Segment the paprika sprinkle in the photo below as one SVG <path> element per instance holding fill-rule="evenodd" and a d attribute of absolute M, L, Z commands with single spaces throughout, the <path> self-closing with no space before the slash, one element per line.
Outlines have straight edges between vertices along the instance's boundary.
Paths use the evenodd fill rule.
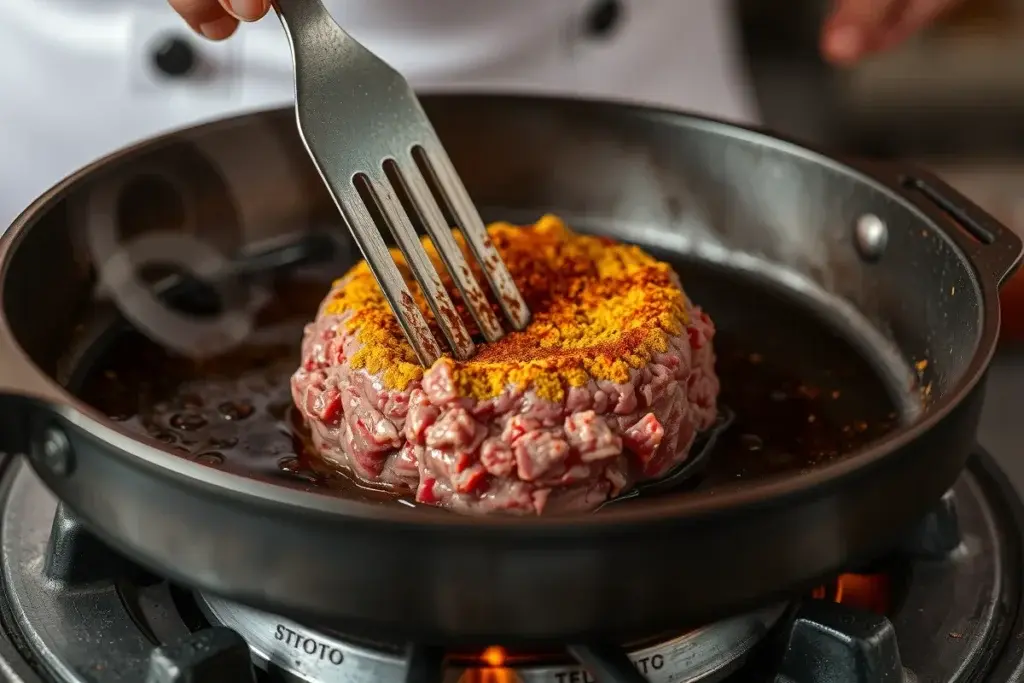
<path fill-rule="evenodd" d="M 436 362 L 448 365 L 458 395 L 483 400 L 497 396 L 509 386 L 524 390 L 531 388 L 541 398 L 561 403 L 567 389 L 600 379 L 619 384 L 629 380 L 630 371 L 647 365 L 655 354 L 667 350 L 669 337 L 682 333 L 689 320 L 689 303 L 671 267 L 635 247 L 601 237 L 575 234 L 558 217 L 547 215 L 531 226 L 519 227 L 504 223 L 492 224 L 487 230 L 533 314 L 531 324 L 522 332 L 513 331 L 495 343 L 481 344 L 475 357 L 461 362 L 445 356 Z M 375 375 L 379 373 L 386 388 L 401 391 L 424 374 L 366 263 L 361 261 L 336 283 L 321 307 L 321 315 L 339 316 L 346 332 L 355 336 L 362 347 L 351 357 L 351 367 Z M 427 305 L 399 250 L 392 250 L 393 258 L 410 284 L 418 306 L 426 313 Z M 423 244 L 449 292 L 457 292 L 430 242 L 425 238 Z M 471 333 L 478 330 L 455 293 L 457 307 Z M 461 235 L 456 232 L 456 240 L 464 247 Z M 491 300 L 492 307 L 501 317 L 496 303 Z"/>

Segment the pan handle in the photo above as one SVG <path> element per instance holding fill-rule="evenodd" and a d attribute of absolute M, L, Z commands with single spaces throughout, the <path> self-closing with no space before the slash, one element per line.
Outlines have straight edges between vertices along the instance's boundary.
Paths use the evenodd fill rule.
<path fill-rule="evenodd" d="M 998 286 L 1002 286 L 1017 269 L 1021 262 L 1024 244 L 1019 236 L 959 192 L 931 173 L 916 167 L 903 167 L 896 175 L 894 184 L 899 193 L 923 208 L 937 209 L 955 222 L 961 230 L 943 230 L 968 256 L 980 275 Z"/>

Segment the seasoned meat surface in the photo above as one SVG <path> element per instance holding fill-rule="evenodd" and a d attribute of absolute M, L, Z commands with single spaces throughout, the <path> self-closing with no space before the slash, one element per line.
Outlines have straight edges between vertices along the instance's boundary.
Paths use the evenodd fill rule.
<path fill-rule="evenodd" d="M 291 379 L 293 400 L 312 433 L 313 444 L 325 464 L 349 471 L 366 483 L 415 492 L 416 500 L 470 513 L 538 514 L 590 510 L 641 481 L 659 478 L 687 459 L 696 434 L 714 424 L 719 384 L 714 368 L 714 326 L 709 317 L 689 301 L 672 269 L 635 247 L 573 233 L 558 218 L 547 216 L 531 226 L 492 225 L 488 230 L 534 315 L 529 328 L 480 347 L 477 356 L 463 363 L 444 357 L 427 370 L 420 368 L 364 262 L 336 282 L 303 334 L 302 364 Z M 428 243 L 424 243 L 440 273 L 444 271 Z"/>

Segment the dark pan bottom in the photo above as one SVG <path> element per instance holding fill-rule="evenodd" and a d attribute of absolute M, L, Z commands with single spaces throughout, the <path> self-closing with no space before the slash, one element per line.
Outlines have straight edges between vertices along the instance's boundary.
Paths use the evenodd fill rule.
<path fill-rule="evenodd" d="M 729 423 L 709 440 L 700 460 L 671 481 L 692 488 L 697 473 L 703 486 L 716 486 L 803 470 L 853 452 L 893 428 L 900 419 L 889 381 L 839 332 L 766 281 L 705 264 L 681 262 L 677 266 L 690 297 L 708 311 L 719 329 L 715 342 L 722 385 L 721 403 Z M 302 327 L 329 286 L 329 279 L 291 276 L 276 279 L 276 298 L 260 317 L 262 343 L 243 346 L 222 357 L 200 363 L 178 356 L 134 331 L 121 320 L 103 323 L 109 329 L 87 336 L 98 346 L 78 355 L 87 365 L 74 371 L 77 395 L 135 431 L 170 445 L 180 455 L 223 470 L 297 487 L 388 504 L 414 505 L 408 497 L 363 487 L 345 476 L 318 468 L 302 427 L 296 422 L 288 387 L 289 374 L 296 368 Z M 667 486 L 652 486 L 633 493 L 632 497 L 662 495 Z"/>

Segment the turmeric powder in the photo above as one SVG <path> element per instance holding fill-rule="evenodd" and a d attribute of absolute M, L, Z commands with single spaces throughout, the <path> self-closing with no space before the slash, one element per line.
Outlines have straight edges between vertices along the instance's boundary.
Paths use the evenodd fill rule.
<path fill-rule="evenodd" d="M 688 321 L 688 302 L 670 266 L 652 257 L 639 248 L 601 237 L 575 234 L 558 217 L 547 215 L 531 226 L 519 227 L 504 223 L 492 224 L 487 230 L 532 312 L 532 321 L 523 332 L 511 332 L 496 343 L 481 344 L 475 357 L 465 362 L 442 356 L 436 363 L 448 363 L 458 394 L 484 400 L 497 396 L 508 386 L 534 390 L 541 398 L 561 402 L 568 387 L 584 386 L 590 379 L 626 383 L 630 370 L 648 364 L 655 353 L 667 350 L 669 337 L 681 334 Z M 363 345 L 351 359 L 351 367 L 380 375 L 387 389 L 403 390 L 424 373 L 365 261 L 358 263 L 336 285 L 321 311 L 328 316 L 352 312 L 341 324 Z M 428 238 L 422 242 L 472 335 L 478 333 Z M 413 281 L 400 251 L 392 250 L 393 258 L 408 281 L 421 310 L 428 311 L 422 292 Z M 485 281 L 475 263 L 470 258 L 479 282 Z M 455 231 L 456 241 L 464 248 L 463 236 Z M 489 302 L 500 317 L 496 302 Z"/>

